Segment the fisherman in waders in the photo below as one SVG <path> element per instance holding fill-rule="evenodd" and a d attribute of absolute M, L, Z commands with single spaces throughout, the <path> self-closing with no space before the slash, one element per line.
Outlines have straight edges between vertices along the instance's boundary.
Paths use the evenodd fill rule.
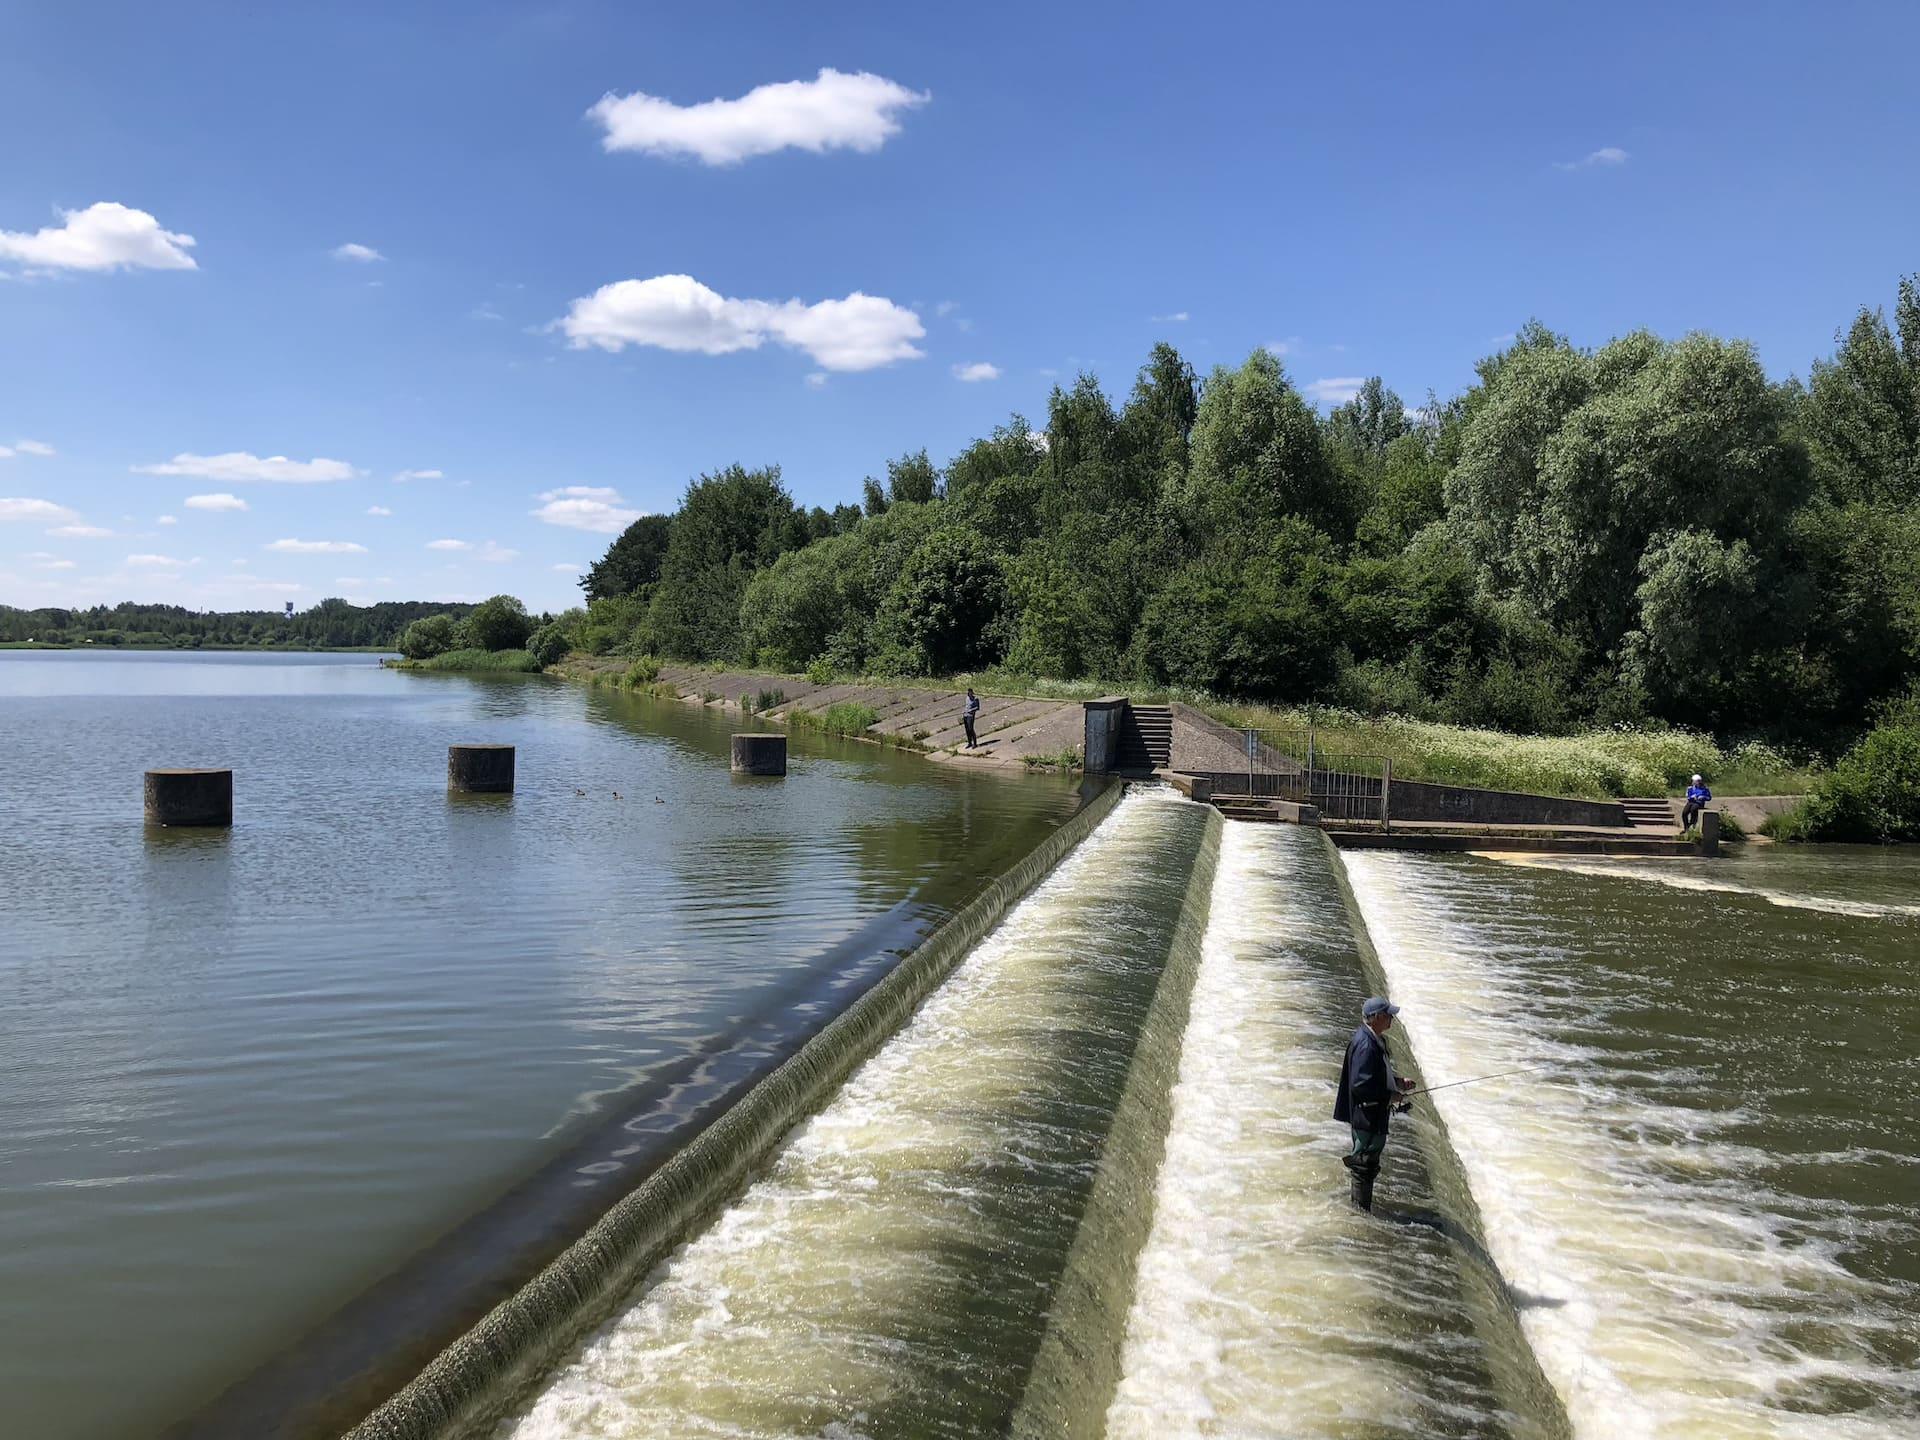
<path fill-rule="evenodd" d="M 1352 1136 L 1351 1151 L 1342 1161 L 1350 1169 L 1352 1201 L 1361 1209 L 1371 1211 L 1374 1185 L 1388 1133 L 1390 1114 L 1400 1097 L 1414 1089 L 1414 1081 L 1395 1076 L 1383 1036 L 1400 1008 L 1379 997 L 1368 998 L 1362 1006 L 1362 1024 L 1354 1033 L 1347 1048 L 1335 1102 L 1334 1119 L 1350 1124 Z"/>

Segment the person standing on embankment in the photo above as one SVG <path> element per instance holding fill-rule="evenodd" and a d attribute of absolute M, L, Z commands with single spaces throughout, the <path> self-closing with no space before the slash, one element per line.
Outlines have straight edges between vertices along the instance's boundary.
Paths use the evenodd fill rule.
<path fill-rule="evenodd" d="M 1334 1119 L 1350 1124 L 1353 1145 L 1342 1161 L 1351 1171 L 1351 1198 L 1361 1210 L 1371 1211 L 1374 1184 L 1379 1172 L 1394 1102 L 1414 1088 L 1414 1081 L 1395 1076 L 1384 1038 L 1400 1008 L 1381 997 L 1369 997 L 1362 1006 L 1362 1024 L 1356 1029 L 1347 1047 L 1335 1102 Z"/>
<path fill-rule="evenodd" d="M 977 743 L 975 729 L 976 718 L 981 708 L 980 702 L 972 687 L 967 687 L 963 710 L 963 725 L 966 736 L 966 748 L 976 748 Z"/>

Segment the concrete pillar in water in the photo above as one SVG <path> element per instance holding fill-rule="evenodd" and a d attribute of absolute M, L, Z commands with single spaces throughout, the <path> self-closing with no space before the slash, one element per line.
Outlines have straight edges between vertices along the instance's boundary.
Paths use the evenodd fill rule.
<path fill-rule="evenodd" d="M 515 747 L 510 745 L 482 744 L 478 745 L 450 745 L 448 753 L 448 791 L 458 793 L 512 793 L 515 783 Z"/>
<path fill-rule="evenodd" d="M 1719 848 L 1719 830 L 1720 816 L 1717 811 L 1705 810 L 1698 816 L 1699 834 L 1699 844 L 1703 853 L 1709 855 L 1717 855 Z"/>
<path fill-rule="evenodd" d="M 144 809 L 146 822 L 163 826 L 227 827 L 232 825 L 232 771 L 228 769 L 159 769 L 146 771 L 144 778 Z"/>
<path fill-rule="evenodd" d="M 765 776 L 784 776 L 787 772 L 787 737 L 783 734 L 742 733 L 731 736 L 731 768 L 734 772 Z"/>

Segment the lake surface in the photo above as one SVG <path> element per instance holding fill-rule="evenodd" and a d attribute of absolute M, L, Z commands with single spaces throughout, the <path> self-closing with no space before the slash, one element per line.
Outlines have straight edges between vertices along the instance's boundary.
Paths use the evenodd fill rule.
<path fill-rule="evenodd" d="M 881 918 L 925 930 L 1072 812 L 1078 792 L 1065 781 L 968 772 L 877 747 L 796 734 L 785 781 L 736 780 L 727 773 L 728 722 L 719 713 L 536 677 L 465 677 L 383 671 L 369 655 L 0 653 L 0 750 L 9 771 L 0 813 L 0 1404 L 9 1434 L 86 1437 L 149 1434 L 250 1369 L 569 1144 L 613 1100 L 793 994 L 833 946 Z M 235 769 L 235 827 L 225 833 L 148 831 L 142 824 L 141 771 L 197 764 Z M 444 791 L 446 745 L 467 740 L 519 746 L 515 796 L 450 798 Z"/>

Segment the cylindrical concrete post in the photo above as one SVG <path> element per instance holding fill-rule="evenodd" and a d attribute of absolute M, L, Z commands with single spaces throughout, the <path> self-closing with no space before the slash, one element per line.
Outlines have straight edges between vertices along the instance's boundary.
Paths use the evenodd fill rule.
<path fill-rule="evenodd" d="M 784 734 L 740 733 L 731 737 L 731 769 L 735 772 L 765 776 L 784 776 L 787 772 L 787 738 Z"/>
<path fill-rule="evenodd" d="M 144 810 L 147 823 L 165 826 L 229 827 L 232 823 L 232 771 L 228 769 L 160 769 L 146 771 L 144 778 Z"/>
<path fill-rule="evenodd" d="M 511 793 L 515 784 L 515 746 L 501 744 L 449 745 L 447 787 L 451 793 Z"/>

